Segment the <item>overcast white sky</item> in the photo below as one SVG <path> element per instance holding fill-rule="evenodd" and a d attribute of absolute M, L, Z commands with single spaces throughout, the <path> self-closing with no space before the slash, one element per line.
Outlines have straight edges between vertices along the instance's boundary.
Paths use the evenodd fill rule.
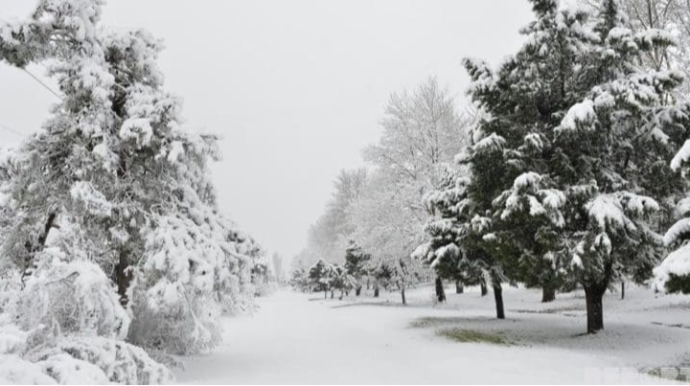
<path fill-rule="evenodd" d="M 121 28 L 144 28 L 167 42 L 160 62 L 167 79 L 167 88 L 185 98 L 185 115 L 191 125 L 223 134 L 224 161 L 212 167 L 221 207 L 268 249 L 290 257 L 304 245 L 308 227 L 318 217 L 330 195 L 332 182 L 340 169 L 361 166 L 360 149 L 378 138 L 380 121 L 389 93 L 413 87 L 432 74 L 462 97 L 468 82 L 459 61 L 466 56 L 482 58 L 495 65 L 519 46 L 521 39 L 517 31 L 532 18 L 526 0 L 243 0 L 109 0 L 103 22 Z M 23 138 L 9 130 L 27 134 L 39 128 L 55 98 L 25 73 L 0 64 L 0 145 L 16 144 Z M 0 0 L 0 18 L 25 16 L 36 2 L 29 0 Z M 35 66 L 30 70 L 40 75 L 44 69 Z"/>

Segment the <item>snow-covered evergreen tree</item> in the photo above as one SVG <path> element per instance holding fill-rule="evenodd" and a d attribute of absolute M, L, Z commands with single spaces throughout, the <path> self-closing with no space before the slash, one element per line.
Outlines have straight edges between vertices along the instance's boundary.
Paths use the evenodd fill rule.
<path fill-rule="evenodd" d="M 340 299 L 342 300 L 343 296 L 349 296 L 349 293 L 355 289 L 359 282 L 348 272 L 346 268 L 338 264 L 334 264 L 332 267 L 333 277 L 331 282 L 333 289 L 340 291 Z"/>
<path fill-rule="evenodd" d="M 360 296 L 363 285 L 362 281 L 368 274 L 371 256 L 363 251 L 354 241 L 351 241 L 346 251 L 344 268 L 346 269 L 347 273 L 355 279 L 356 283 L 355 288 L 356 292 L 356 296 Z"/>
<path fill-rule="evenodd" d="M 677 203 L 674 212 L 674 217 L 678 219 L 667 231 L 663 240 L 665 245 L 673 250 L 654 271 L 654 277 L 653 286 L 655 291 L 664 292 L 690 294 L 690 242 L 690 198 L 686 197 Z M 690 158 L 690 140 L 687 140 L 671 162 L 671 168 L 677 171 L 682 169 L 683 177 L 687 182 L 688 162 Z"/>
<path fill-rule="evenodd" d="M 425 202 L 428 209 L 435 217 L 426 224 L 425 229 L 430 238 L 428 242 L 422 244 L 414 251 L 413 256 L 423 260 L 435 267 L 456 263 L 454 277 L 459 278 L 469 285 L 480 284 L 484 295 L 486 282 L 490 282 L 494 292 L 497 318 L 505 318 L 501 284 L 504 279 L 502 268 L 497 259 L 492 256 L 484 245 L 484 236 L 490 223 L 490 219 L 478 215 L 476 211 L 476 204 L 469 194 L 470 178 L 454 173 L 449 173 L 446 177 L 438 190 L 429 193 L 425 198 Z"/>
<path fill-rule="evenodd" d="M 683 185 L 667 164 L 684 133 L 687 119 L 685 107 L 674 105 L 671 93 L 682 81 L 682 76 L 671 70 L 649 70 L 638 64 L 641 53 L 671 44 L 673 39 L 655 29 L 634 34 L 626 25 L 626 18 L 617 0 L 605 0 L 597 14 L 572 2 L 552 0 L 532 0 L 536 20 L 523 31 L 527 36 L 527 43 L 494 73 L 483 63 L 467 59 L 465 64 L 473 80 L 471 95 L 485 116 L 478 125 L 475 144 L 460 158 L 471 166 L 471 179 L 457 179 L 454 185 L 431 196 L 430 205 L 440 211 L 442 219 L 427 226 L 436 244 L 431 250 L 453 247 L 453 243 L 467 255 L 470 247 L 484 256 L 486 265 L 495 269 L 494 279 L 506 275 L 511 279 L 545 287 L 562 279 L 574 279 L 584 287 L 587 296 L 588 332 L 595 332 L 603 328 L 602 294 L 619 275 L 630 275 L 640 281 L 647 277 L 661 251 L 658 235 L 650 227 L 651 217 L 668 198 L 678 194 Z"/>
<path fill-rule="evenodd" d="M 324 291 L 324 298 L 327 298 L 328 291 L 331 290 L 333 278 L 334 278 L 333 266 L 322 259 L 319 259 L 314 265 L 310 267 L 308 271 L 308 275 L 311 285 L 318 291 Z"/>
<path fill-rule="evenodd" d="M 18 269 L 25 280 L 43 266 L 57 263 L 55 256 L 61 256 L 65 263 L 86 260 L 95 262 L 110 276 L 117 289 L 120 303 L 134 313 L 127 339 L 148 348 L 183 353 L 207 349 L 218 342 L 219 294 L 236 302 L 252 294 L 247 288 L 251 261 L 242 253 L 243 243 L 236 238 L 237 227 L 218 212 L 208 172 L 208 162 L 219 157 L 214 136 L 192 132 L 183 125 L 180 99 L 163 89 L 163 77 L 155 63 L 162 44 L 144 31 L 113 32 L 99 27 L 102 4 L 101 0 L 57 0 L 39 2 L 30 20 L 0 23 L 0 60 L 20 68 L 32 63 L 47 63 L 50 75 L 56 79 L 62 96 L 42 130 L 30 138 L 17 150 L 9 181 L 3 185 L 4 207 L 15 216 L 3 239 L 2 252 L 3 266 Z M 42 252 L 46 247 L 57 248 L 63 253 L 46 257 Z"/>
<path fill-rule="evenodd" d="M 613 279 L 621 275 L 631 276 L 639 281 L 647 279 L 663 251 L 659 236 L 652 228 L 652 218 L 664 224 L 663 217 L 650 217 L 683 189 L 683 183 L 668 164 L 688 126 L 687 106 L 675 104 L 671 95 L 683 80 L 682 75 L 671 69 L 646 69 L 638 64 L 638 59 L 643 53 L 670 46 L 674 40 L 662 31 L 651 29 L 635 33 L 626 26 L 626 16 L 618 0 L 606 0 L 596 18 L 593 26 L 598 38 L 592 49 L 585 51 L 577 62 L 585 63 L 574 75 L 577 89 L 586 91 L 579 102 L 571 105 L 554 132 L 554 152 L 551 175 L 567 198 L 563 212 L 568 246 L 572 254 L 573 274 L 585 289 L 588 314 L 588 332 L 595 332 L 604 328 L 602 297 Z"/>

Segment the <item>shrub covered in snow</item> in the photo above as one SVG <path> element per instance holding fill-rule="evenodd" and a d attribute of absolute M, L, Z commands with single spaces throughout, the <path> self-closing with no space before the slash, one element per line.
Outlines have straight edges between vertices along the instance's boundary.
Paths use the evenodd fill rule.
<path fill-rule="evenodd" d="M 130 318 L 120 304 L 117 295 L 112 289 L 110 281 L 99 267 L 86 261 L 76 261 L 68 263 L 61 259 L 65 256 L 49 247 L 39 255 L 41 260 L 39 267 L 27 284 L 26 288 L 18 293 L 12 310 L 16 316 L 15 320 L 24 331 L 35 331 L 30 337 L 32 344 L 46 343 L 63 335 L 76 334 L 91 336 L 98 336 L 115 339 L 124 339 L 129 328 Z"/>
<path fill-rule="evenodd" d="M 57 383 L 61 384 L 88 383 L 102 384 L 111 382 L 133 384 L 156 384 L 173 382 L 174 377 L 168 369 L 154 360 L 143 350 L 124 341 L 131 320 L 120 302 L 108 278 L 98 266 L 85 261 L 66 262 L 60 259 L 65 256 L 48 249 L 41 254 L 42 263 L 29 280 L 25 289 L 17 293 L 0 316 L 0 379 L 13 383 Z"/>

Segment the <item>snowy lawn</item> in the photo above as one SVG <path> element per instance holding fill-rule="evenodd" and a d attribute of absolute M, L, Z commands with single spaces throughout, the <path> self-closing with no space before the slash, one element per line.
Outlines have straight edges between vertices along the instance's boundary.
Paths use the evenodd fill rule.
<path fill-rule="evenodd" d="M 630 288 L 624 301 L 618 300 L 617 294 L 607 294 L 605 301 L 605 331 L 596 335 L 584 335 L 586 324 L 583 295 L 579 293 L 560 295 L 556 302 L 541 305 L 539 291 L 512 288 L 504 291 L 508 318 L 502 321 L 493 319 L 493 300 L 491 295 L 482 298 L 474 287 L 459 295 L 447 288 L 448 304 L 433 305 L 433 287 L 423 287 L 408 291 L 408 307 L 400 306 L 398 293 L 384 293 L 377 300 L 366 294 L 359 298 L 324 300 L 322 295 L 294 293 L 286 290 L 260 300 L 260 309 L 255 315 L 225 319 L 225 341 L 211 354 L 186 358 L 186 370 L 177 370 L 178 381 L 185 383 L 443 383 L 652 383 L 669 382 L 660 378 L 642 375 L 639 370 L 667 366 L 679 367 L 690 362 L 690 298 L 678 296 L 655 297 L 648 289 Z"/>

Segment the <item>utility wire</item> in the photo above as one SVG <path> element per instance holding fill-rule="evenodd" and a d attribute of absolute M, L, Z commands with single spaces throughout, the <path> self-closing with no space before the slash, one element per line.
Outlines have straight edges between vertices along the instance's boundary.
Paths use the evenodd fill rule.
<path fill-rule="evenodd" d="M 22 137 L 27 138 L 28 136 L 7 126 L 2 124 L 0 124 L 0 129 L 14 134 Z"/>
<path fill-rule="evenodd" d="M 21 69 L 26 73 L 42 86 L 52 94 L 60 100 L 64 97 L 58 93 L 46 84 L 40 79 L 24 68 Z"/>

